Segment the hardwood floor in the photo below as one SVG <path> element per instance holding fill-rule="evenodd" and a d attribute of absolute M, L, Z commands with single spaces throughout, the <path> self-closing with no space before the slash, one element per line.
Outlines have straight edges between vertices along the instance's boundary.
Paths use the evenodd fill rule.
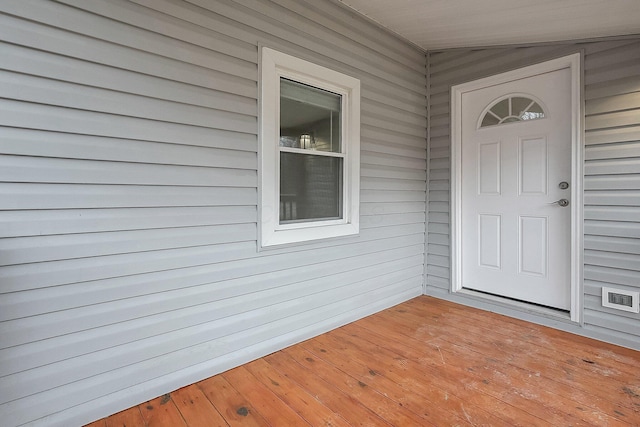
<path fill-rule="evenodd" d="M 640 352 L 615 346 L 502 316 L 427 297 L 419 297 L 410 301 L 281 351 L 90 424 L 91 427 L 180 426 L 457 426 L 482 425 L 499 426 L 640 426 Z"/>

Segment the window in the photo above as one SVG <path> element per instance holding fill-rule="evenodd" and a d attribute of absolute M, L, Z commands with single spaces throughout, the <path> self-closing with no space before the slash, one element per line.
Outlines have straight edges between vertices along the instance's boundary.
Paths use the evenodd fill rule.
<path fill-rule="evenodd" d="M 262 48 L 261 75 L 261 247 L 357 234 L 359 230 L 359 150 L 360 128 L 360 82 L 355 78 L 268 48 Z"/>
<path fill-rule="evenodd" d="M 545 118 L 545 112 L 538 102 L 525 96 L 519 95 L 514 95 L 506 97 L 495 102 L 487 109 L 480 122 L 479 127 L 487 127 L 507 123 Z"/>

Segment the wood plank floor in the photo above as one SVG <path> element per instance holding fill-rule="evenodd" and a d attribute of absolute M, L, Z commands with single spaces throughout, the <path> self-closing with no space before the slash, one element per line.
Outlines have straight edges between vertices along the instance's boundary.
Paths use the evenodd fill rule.
<path fill-rule="evenodd" d="M 462 426 L 477 425 L 502 426 L 640 426 L 640 352 L 615 346 L 502 316 L 427 297 L 419 297 L 410 301 L 263 358 L 92 423 L 90 427 L 135 426 L 166 427 L 191 426 Z"/>

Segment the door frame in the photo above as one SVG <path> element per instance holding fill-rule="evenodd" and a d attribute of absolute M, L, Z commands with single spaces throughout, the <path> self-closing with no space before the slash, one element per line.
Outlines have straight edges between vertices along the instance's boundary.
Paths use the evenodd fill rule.
<path fill-rule="evenodd" d="M 457 85 L 451 87 L 451 240 L 451 293 L 462 292 L 473 292 L 462 289 L 462 248 L 463 238 L 461 234 L 462 216 L 462 182 L 461 178 L 462 118 L 462 97 L 463 93 L 541 74 L 568 68 L 571 72 L 571 165 L 572 169 L 571 204 L 571 240 L 570 321 L 582 324 L 583 291 L 582 293 L 583 259 L 583 154 L 584 149 L 583 138 L 582 81 L 581 66 L 582 54 L 576 53 L 570 55 Z M 511 304 L 516 308 L 523 304 Z M 533 304 L 530 309 L 537 311 Z M 482 293 L 473 293 L 481 297 Z M 504 303 L 510 301 L 505 298 Z"/>

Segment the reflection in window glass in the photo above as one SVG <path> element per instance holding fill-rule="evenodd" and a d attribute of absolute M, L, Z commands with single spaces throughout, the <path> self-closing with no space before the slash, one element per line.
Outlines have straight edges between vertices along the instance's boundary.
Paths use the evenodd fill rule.
<path fill-rule="evenodd" d="M 520 116 L 524 112 L 528 110 L 531 105 L 533 101 L 531 99 L 522 97 L 512 97 L 510 99 L 511 105 L 511 109 L 510 114 L 516 116 Z"/>
<path fill-rule="evenodd" d="M 281 78 L 280 85 L 280 147 L 287 147 L 332 152 L 341 152 L 341 147 L 341 95 L 290 80 Z"/>
<path fill-rule="evenodd" d="M 280 223 L 294 222 L 303 220 L 308 221 L 334 219 L 342 219 L 342 181 L 343 159 L 338 157 L 332 157 L 281 152 L 280 157 L 281 170 L 280 177 Z"/>
<path fill-rule="evenodd" d="M 283 147 L 307 150 L 309 154 L 280 151 L 280 224 L 326 220 L 342 219 L 343 156 L 328 156 L 324 153 L 341 153 L 341 95 L 325 90 L 287 79 L 280 78 L 280 131 L 279 146 Z"/>
<path fill-rule="evenodd" d="M 544 109 L 535 101 L 529 98 L 521 96 L 509 96 L 495 103 L 485 114 L 480 123 L 480 127 L 486 127 L 509 123 L 531 120 L 540 119 L 545 117 Z"/>
<path fill-rule="evenodd" d="M 261 81 L 260 124 L 260 180 L 259 184 L 260 246 L 265 247 L 358 235 L 360 227 L 360 108 L 361 86 L 358 79 L 314 63 L 262 46 L 260 77 Z"/>

